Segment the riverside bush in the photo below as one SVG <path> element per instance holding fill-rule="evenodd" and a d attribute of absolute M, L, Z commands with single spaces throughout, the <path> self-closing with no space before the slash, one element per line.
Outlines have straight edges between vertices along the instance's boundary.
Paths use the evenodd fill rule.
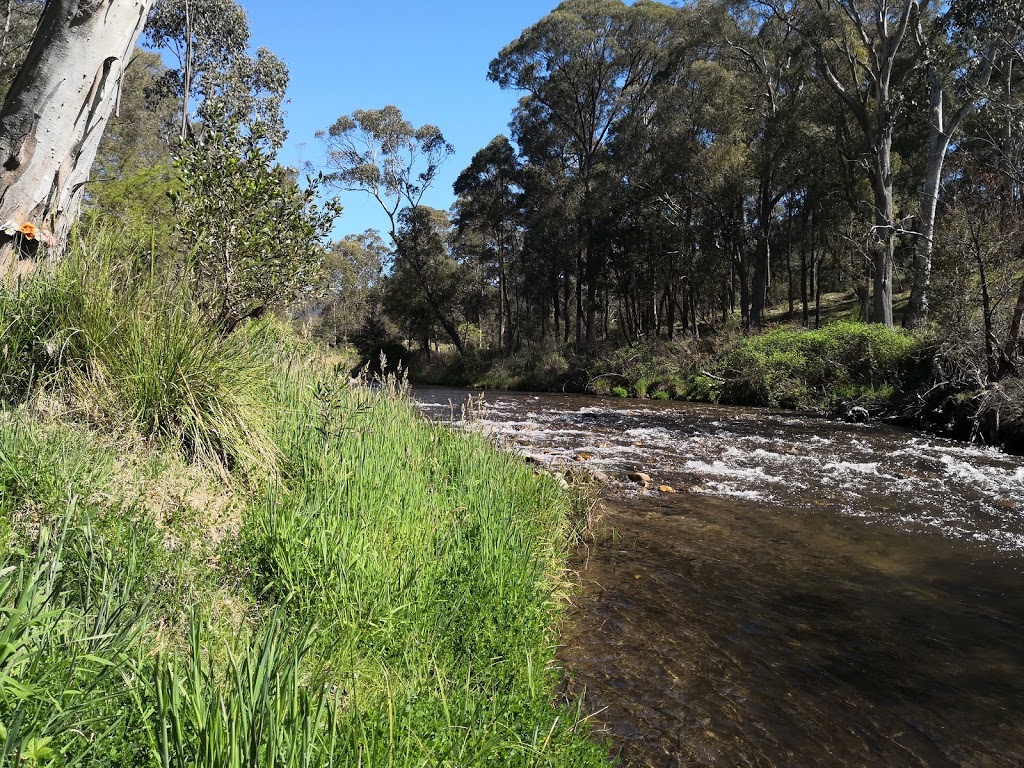
<path fill-rule="evenodd" d="M 167 282 L 167 275 L 141 273 L 110 258 L 102 239 L 81 247 L 54 271 L 42 272 L 14 287 L 0 287 L 0 326 L 6 330 L 0 352 L 0 403 L 18 404 L 43 391 L 66 400 L 71 407 L 108 426 L 129 428 L 172 442 L 190 456 L 223 466 L 238 465 L 247 473 L 274 472 L 278 455 L 269 435 L 270 369 L 258 324 L 224 337 L 208 324 L 189 297 Z"/>
<path fill-rule="evenodd" d="M 818 330 L 780 328 L 744 338 L 725 353 L 721 364 L 724 380 L 720 387 L 723 401 L 745 404 L 758 404 L 780 407 L 822 406 L 839 395 L 855 399 L 874 396 L 901 387 L 916 346 L 915 340 L 906 332 L 879 325 L 837 321 Z"/>

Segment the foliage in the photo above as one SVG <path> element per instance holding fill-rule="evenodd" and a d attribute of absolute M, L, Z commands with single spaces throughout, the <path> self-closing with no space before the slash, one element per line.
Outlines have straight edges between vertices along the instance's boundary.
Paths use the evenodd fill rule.
<path fill-rule="evenodd" d="M 384 302 L 390 316 L 406 333 L 406 337 L 418 337 L 425 340 L 432 337 L 435 325 L 445 330 L 460 351 L 463 346 L 462 335 L 455 326 L 452 310 L 458 303 L 462 287 L 458 265 L 451 256 L 448 246 L 448 218 L 444 212 L 422 206 L 405 209 L 400 217 L 400 227 L 396 237 L 396 257 L 392 273 L 385 289 Z"/>
<path fill-rule="evenodd" d="M 168 69 L 158 53 L 136 49 L 126 69 L 121 86 L 118 112 L 111 116 L 99 146 L 88 191 L 89 198 L 101 197 L 110 182 L 141 171 L 169 166 L 172 158 L 171 147 L 177 136 L 175 117 L 180 105 L 177 97 L 159 92 L 158 86 Z M 116 206 L 111 206 L 107 213 L 116 216 Z"/>
<path fill-rule="evenodd" d="M 358 334 L 362 327 L 380 315 L 381 285 L 389 251 L 376 231 L 369 230 L 359 235 L 349 235 L 331 245 L 325 257 L 322 289 L 316 293 L 323 293 L 326 298 L 314 297 L 300 313 L 300 317 L 314 327 L 317 337 L 332 345 L 348 341 Z"/>
<path fill-rule="evenodd" d="M 179 253 L 172 195 L 177 171 L 173 168 L 172 145 L 178 135 L 174 120 L 180 104 L 175 96 L 158 93 L 157 86 L 167 69 L 158 54 L 136 49 L 126 70 L 121 87 L 117 114 L 112 115 L 99 146 L 90 180 L 85 189 L 85 209 L 80 228 L 103 229 L 108 233 L 117 233 L 123 255 L 130 253 L 142 260 L 169 260 Z"/>
<path fill-rule="evenodd" d="M 349 115 L 339 117 L 327 131 L 317 131 L 317 137 L 324 142 L 327 151 L 328 183 L 339 189 L 366 192 L 376 200 L 390 220 L 392 241 L 396 240 L 399 224 L 399 214 L 403 208 L 415 208 L 420 205 L 424 194 L 434 180 L 442 163 L 454 153 L 454 149 L 445 139 L 439 128 L 430 124 L 417 127 L 408 122 L 397 107 L 390 105 L 378 110 L 358 110 Z"/>
<path fill-rule="evenodd" d="M 14 544 L 0 560 L 0 607 L 6 611 L 9 656 L 0 655 L 0 719 L 11 755 L 25 765 L 332 765 L 605 766 L 605 746 L 589 741 L 580 709 L 552 703 L 554 627 L 568 585 L 562 573 L 571 504 L 559 487 L 482 439 L 427 423 L 404 398 L 401 383 L 354 387 L 308 342 L 289 337 L 280 326 L 246 328 L 223 338 L 179 292 L 102 255 L 102 249 L 3 295 L 11 318 L 35 316 L 33 346 L 62 332 L 73 315 L 77 329 L 63 357 L 40 357 L 45 375 L 17 378 L 32 383 L 26 408 L 0 411 L 0 533 Z M 280 472 L 248 473 L 239 457 L 218 468 L 185 463 L 174 440 L 143 440 L 134 432 L 154 423 L 132 413 L 130 394 L 175 392 L 180 380 L 222 371 L 216 386 L 259 393 Z M 209 420 L 208 444 L 229 446 L 233 424 Z M 172 424 L 189 406 L 175 400 L 156 422 Z M 184 352 L 193 345 L 202 361 L 197 370 Z M 223 414 L 242 407 L 226 399 Z M 24 306 L 31 296 L 46 312 Z M 161 413 L 159 402 L 138 413 Z M 56 540 L 38 531 L 64 531 Z M 216 408 L 197 396 L 198 407 Z"/>
<path fill-rule="evenodd" d="M 104 249 L 110 246 L 100 239 L 68 259 L 55 272 L 0 291 L 0 325 L 6 329 L 4 355 L 0 360 L 0 399 L 10 404 L 24 402 L 41 390 L 70 397 L 74 407 L 106 423 L 166 439 L 190 456 L 251 472 L 273 471 L 277 454 L 268 434 L 268 388 L 269 364 L 259 342 L 260 328 L 248 328 L 227 338 L 213 330 L 189 298 L 165 283 L 165 273 L 137 273 L 131 266 L 112 262 Z"/>
<path fill-rule="evenodd" d="M 903 331 L 851 322 L 836 322 L 814 331 L 786 328 L 777 328 L 762 334 L 744 338 L 725 354 L 722 365 L 725 380 L 721 385 L 722 401 L 788 407 L 811 405 L 837 397 L 854 398 L 888 387 L 901 390 L 916 343 L 913 337 Z"/>
<path fill-rule="evenodd" d="M 126 258 L 130 256 L 140 262 L 156 261 L 166 263 L 176 258 L 180 252 L 178 226 L 175 215 L 173 195 L 176 186 L 177 170 L 169 163 L 150 166 L 128 171 L 118 176 L 106 178 L 91 190 L 88 206 L 79 225 L 79 234 L 88 240 L 94 230 L 99 237 L 116 238 L 119 242 L 119 250 Z"/>
<path fill-rule="evenodd" d="M 197 104 L 196 116 L 206 127 L 220 125 L 226 115 L 231 123 L 260 125 L 260 131 L 274 149 L 280 148 L 286 137 L 282 107 L 289 78 L 287 66 L 268 49 L 260 47 L 254 57 L 247 54 L 250 32 L 244 8 L 234 0 L 156 0 L 147 20 L 145 34 L 152 47 L 169 51 L 179 66 L 163 73 L 157 89 L 160 93 L 175 95 L 181 107 L 180 139 L 193 138 L 191 103 Z"/>
<path fill-rule="evenodd" d="M 315 203 L 321 179 L 308 180 L 305 190 L 298 186 L 285 169 L 273 164 L 261 124 L 249 124 L 246 130 L 222 114 L 208 128 L 202 139 L 187 143 L 178 162 L 179 179 L 176 200 L 181 236 L 188 245 L 200 303 L 224 335 L 231 332 L 241 321 L 294 302 L 300 289 L 317 284 L 324 251 L 323 242 L 341 209 L 333 199 L 322 206 Z"/>

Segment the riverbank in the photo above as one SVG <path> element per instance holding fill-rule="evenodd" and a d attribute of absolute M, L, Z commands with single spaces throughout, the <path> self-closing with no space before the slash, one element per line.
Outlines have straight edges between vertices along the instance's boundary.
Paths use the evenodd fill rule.
<path fill-rule="evenodd" d="M 186 300 L 137 277 L 79 262 L 0 294 L 0 389 L 0 532 L 8 543 L 0 564 L 0 604 L 6 616 L 0 662 L 0 742 L 25 765 L 161 766 L 222 765 L 323 766 L 606 766 L 604 746 L 590 740 L 580 710 L 555 695 L 561 681 L 554 660 L 555 633 L 568 593 L 566 558 L 574 520 L 571 502 L 553 479 L 541 477 L 482 438 L 429 423 L 408 403 L 398 380 L 351 385 L 342 366 L 268 321 L 219 337 Z"/>
<path fill-rule="evenodd" d="M 635 343 L 627 346 L 599 345 L 580 353 L 568 348 L 526 348 L 514 354 L 434 354 L 429 362 L 418 356 L 411 359 L 412 380 L 417 383 L 514 391 L 569 392 L 618 397 L 792 409 L 848 420 L 881 420 L 960 440 L 977 441 L 1024 453 L 1024 379 L 1009 377 L 989 386 L 968 351 L 953 348 L 927 336 L 839 319 L 814 331 L 783 324 L 755 334 L 728 333 Z"/>
<path fill-rule="evenodd" d="M 569 673 L 569 693 L 585 691 L 596 722 L 608 728 L 626 766 L 823 766 L 1018 765 L 1024 757 L 1020 714 L 1024 683 L 1017 642 L 1024 627 L 1021 563 L 1024 553 L 1024 458 L 885 425 L 825 421 L 778 410 L 577 395 L 472 391 L 429 387 L 412 391 L 420 407 L 434 419 L 455 419 L 523 456 L 539 470 L 574 478 L 603 474 L 608 480 L 602 505 L 594 511 L 594 539 L 580 547 L 573 569 L 581 584 L 562 634 L 561 658 Z"/>

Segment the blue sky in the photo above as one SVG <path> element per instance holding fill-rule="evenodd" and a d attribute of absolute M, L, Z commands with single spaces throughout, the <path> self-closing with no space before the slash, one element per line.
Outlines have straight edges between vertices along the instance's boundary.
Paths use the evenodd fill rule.
<path fill-rule="evenodd" d="M 241 0 L 249 15 L 253 47 L 266 46 L 288 64 L 291 77 L 287 121 L 290 136 L 280 156 L 282 163 L 297 166 L 306 161 L 319 165 L 325 154 L 314 132 L 328 128 L 340 115 L 395 104 L 413 124 L 435 123 L 457 151 L 446 164 L 424 202 L 445 209 L 455 200 L 450 186 L 475 153 L 499 133 L 508 133 L 507 125 L 519 94 L 501 90 L 486 78 L 488 64 L 503 46 L 515 39 L 522 30 L 556 8 L 558 0 L 380 0 L 371 3 L 359 0 Z M 372 228 L 384 230 L 386 220 L 370 197 L 351 193 L 341 196 L 345 211 L 334 232 L 338 237 Z"/>

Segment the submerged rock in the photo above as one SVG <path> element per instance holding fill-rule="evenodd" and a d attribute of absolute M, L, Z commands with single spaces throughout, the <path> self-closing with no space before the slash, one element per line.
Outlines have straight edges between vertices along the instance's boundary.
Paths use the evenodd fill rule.
<path fill-rule="evenodd" d="M 635 483 L 646 485 L 651 483 L 651 477 L 643 472 L 633 471 L 626 474 L 627 479 Z"/>

